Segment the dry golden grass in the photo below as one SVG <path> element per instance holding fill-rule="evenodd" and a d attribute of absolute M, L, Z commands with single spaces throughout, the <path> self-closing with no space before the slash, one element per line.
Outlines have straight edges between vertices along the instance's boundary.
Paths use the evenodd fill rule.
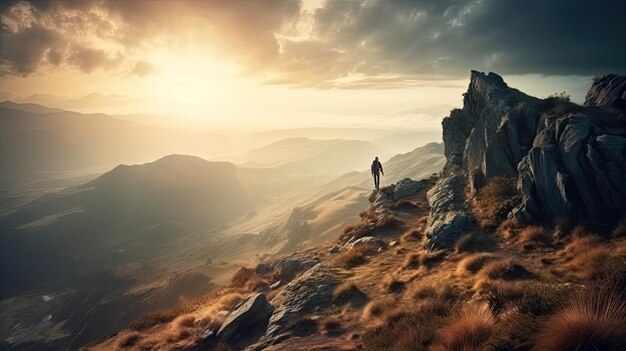
<path fill-rule="evenodd" d="M 141 334 L 137 332 L 129 332 L 120 337 L 118 341 L 118 348 L 125 349 L 135 346 L 142 338 Z"/>
<path fill-rule="evenodd" d="M 421 267 L 429 268 L 442 261 L 445 257 L 447 253 L 443 250 L 438 250 L 436 251 L 425 251 L 409 255 L 405 259 L 402 265 L 403 269 L 413 269 Z"/>
<path fill-rule="evenodd" d="M 439 330 L 435 341 L 428 350 L 435 351 L 461 351 L 480 350 L 483 345 L 490 337 L 493 332 L 495 324 L 495 320 L 487 305 L 469 305 L 459 313 L 453 317 L 451 322 Z"/>
<path fill-rule="evenodd" d="M 394 351 L 417 350 L 425 350 L 426 345 L 433 339 L 436 330 L 442 318 L 419 310 L 396 313 L 385 320 L 383 324 L 369 330 L 362 336 L 361 341 L 363 349 L 367 351 L 390 350 Z"/>
<path fill-rule="evenodd" d="M 459 298 L 460 294 L 459 290 L 451 284 L 445 283 L 434 284 L 425 282 L 427 283 L 419 283 L 411 285 L 407 290 L 406 296 L 412 301 L 428 299 L 432 299 L 447 303 L 449 303 Z"/>
<path fill-rule="evenodd" d="M 462 236 L 456 241 L 455 246 L 455 250 L 458 252 L 465 252 L 472 251 L 476 246 L 477 242 L 476 238 L 474 234 L 470 233 L 471 234 L 466 234 Z"/>
<path fill-rule="evenodd" d="M 236 287 L 240 288 L 244 286 L 248 281 L 251 277 L 255 275 L 255 270 L 250 268 L 245 267 L 241 266 L 243 267 L 238 268 L 233 275 L 230 282 L 232 287 Z"/>
<path fill-rule="evenodd" d="M 479 272 L 480 276 L 494 280 L 498 279 L 502 280 L 506 280 L 527 279 L 532 277 L 532 274 L 524 266 L 510 258 L 502 258 L 485 264 Z"/>
<path fill-rule="evenodd" d="M 335 288 L 333 292 L 333 301 L 335 304 L 342 305 L 347 303 L 351 303 L 353 305 L 362 305 L 367 299 L 367 295 L 360 290 L 356 284 L 352 280 L 348 280 Z"/>
<path fill-rule="evenodd" d="M 537 336 L 534 350 L 539 351 L 597 350 L 626 350 L 626 298 L 614 290 L 605 289 L 591 295 L 582 295 L 574 299 L 562 309 L 546 321 Z"/>
<path fill-rule="evenodd" d="M 254 274 L 254 275 L 250 277 L 246 283 L 244 284 L 244 288 L 247 290 L 251 291 L 255 291 L 260 288 L 266 287 L 269 285 L 268 281 L 262 278 L 256 274 Z"/>
<path fill-rule="evenodd" d="M 196 317 L 193 315 L 189 314 L 187 315 L 182 315 L 177 317 L 173 322 L 175 325 L 186 328 L 191 328 L 195 326 L 195 321 Z"/>
<path fill-rule="evenodd" d="M 414 241 L 419 242 L 423 240 L 423 235 L 421 231 L 414 229 L 408 231 L 404 234 L 401 237 L 403 241 Z"/>
<path fill-rule="evenodd" d="M 367 260 L 367 256 L 377 252 L 377 247 L 372 244 L 361 244 L 363 245 L 354 246 L 342 252 L 336 257 L 335 262 L 336 265 L 343 268 L 348 269 L 352 268 L 365 263 Z"/>
<path fill-rule="evenodd" d="M 611 266 L 613 255 L 610 247 L 605 244 L 600 237 L 593 235 L 584 235 L 575 237 L 568 245 L 567 244 L 559 254 L 564 262 L 563 266 L 565 270 L 575 277 L 586 280 L 600 278 L 607 274 L 611 274 Z"/>
<path fill-rule="evenodd" d="M 519 242 L 522 244 L 533 244 L 546 246 L 551 244 L 553 240 L 552 234 L 547 228 L 540 226 L 527 226 L 520 230 L 519 235 Z"/>
<path fill-rule="evenodd" d="M 337 317 L 333 316 L 328 316 L 322 320 L 319 324 L 319 328 L 321 333 L 327 335 L 337 335 L 342 333 L 343 331 L 341 324 L 341 322 Z"/>
<path fill-rule="evenodd" d="M 457 274 L 469 273 L 473 274 L 477 272 L 484 266 L 488 263 L 498 259 L 498 256 L 490 253 L 476 253 L 468 256 L 459 262 L 457 269 Z"/>
<path fill-rule="evenodd" d="M 494 177 L 490 179 L 484 187 L 479 190 L 475 197 L 473 208 L 473 212 L 481 227 L 486 228 L 496 228 L 506 219 L 509 212 L 522 200 L 516 186 L 517 178 Z"/>
<path fill-rule="evenodd" d="M 499 225 L 496 231 L 499 236 L 503 239 L 505 240 L 509 240 L 517 236 L 517 232 L 518 232 L 520 228 L 517 222 L 513 219 L 506 219 Z"/>
<path fill-rule="evenodd" d="M 379 320 L 390 314 L 395 311 L 396 305 L 396 301 L 392 298 L 388 297 L 372 301 L 367 304 L 363 310 L 362 315 L 362 321 L 374 321 Z"/>
<path fill-rule="evenodd" d="M 569 235 L 570 235 L 572 225 L 570 219 L 566 217 L 561 217 L 554 219 L 554 221 L 553 238 L 558 239 L 562 239 Z"/>
<path fill-rule="evenodd" d="M 389 292 L 393 293 L 398 292 L 404 290 L 406 284 L 404 281 L 400 280 L 395 277 L 391 275 L 387 275 L 383 280 L 381 284 L 381 289 L 385 292 Z"/>

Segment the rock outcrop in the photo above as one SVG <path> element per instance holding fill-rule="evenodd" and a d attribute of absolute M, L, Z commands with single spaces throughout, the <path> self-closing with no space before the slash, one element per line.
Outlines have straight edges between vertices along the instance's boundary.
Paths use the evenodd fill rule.
<path fill-rule="evenodd" d="M 306 314 L 327 308 L 332 304 L 332 291 L 341 280 L 340 274 L 334 269 L 320 263 L 310 269 L 290 283 L 271 301 L 276 308 L 269 321 L 269 325 L 265 334 L 255 349 L 260 349 L 265 346 L 278 343 L 282 340 L 291 336 L 290 327 L 297 319 Z"/>
<path fill-rule="evenodd" d="M 428 247 L 450 248 L 463 231 L 471 230 L 474 222 L 471 213 L 466 207 L 466 195 L 473 196 L 492 177 L 518 177 L 518 187 L 524 200 L 511 214 L 519 221 L 531 221 L 548 220 L 563 216 L 611 224 L 626 213 L 626 122 L 624 118 L 626 90 L 626 76 L 606 75 L 595 78 L 584 106 L 579 106 L 559 97 L 553 97 L 542 100 L 527 95 L 508 86 L 498 74 L 472 71 L 468 89 L 464 96 L 464 108 L 454 110 L 443 121 L 443 137 L 447 161 L 440 179 L 430 191 L 428 198 L 432 209 L 427 227 Z"/>
<path fill-rule="evenodd" d="M 586 95 L 585 106 L 600 107 L 608 107 L 626 110 L 626 75 L 607 74 L 594 77 L 592 86 Z"/>
<path fill-rule="evenodd" d="M 617 117 L 612 121 L 590 113 L 571 114 L 557 119 L 538 134 L 533 147 L 519 165 L 519 182 L 523 196 L 523 203 L 514 210 L 515 219 L 521 222 L 530 222 L 557 217 L 584 219 L 601 224 L 613 225 L 622 216 L 626 213 L 626 119 Z"/>
<path fill-rule="evenodd" d="M 255 293 L 249 296 L 236 308 L 229 314 L 222 324 L 216 335 L 218 339 L 240 347 L 246 346 L 255 341 L 265 332 L 269 320 L 274 308 L 267 301 L 264 294 Z"/>

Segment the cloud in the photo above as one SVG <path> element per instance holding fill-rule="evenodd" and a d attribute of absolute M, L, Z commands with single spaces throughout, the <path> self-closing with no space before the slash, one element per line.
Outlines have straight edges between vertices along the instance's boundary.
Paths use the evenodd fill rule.
<path fill-rule="evenodd" d="M 66 42 L 58 32 L 36 25 L 30 27 L 26 28 L 12 35 L 2 36 L 2 43 L 0 49 L 0 59 L 8 69 L 15 74 L 26 76 L 36 71 L 42 62 L 47 60 L 54 64 L 58 62 L 57 52 L 65 46 Z"/>
<path fill-rule="evenodd" d="M 66 66 L 88 72 L 100 69 L 124 69 L 139 78 L 152 72 L 143 53 L 163 45 L 173 50 L 189 48 L 206 48 L 223 59 L 237 62 L 253 74 L 263 74 L 268 84 L 289 84 L 302 86 L 354 88 L 389 87 L 417 84 L 422 80 L 447 80 L 466 77 L 470 69 L 493 71 L 503 74 L 588 75 L 606 72 L 626 72 L 626 22 L 622 19 L 626 10 L 626 2 L 620 0 L 586 1 L 554 0 L 503 1 L 497 0 L 327 0 L 317 9 L 304 11 L 299 1 L 291 0 L 136 1 L 106 0 L 59 1 L 6 2 L 2 4 L 1 60 L 4 73 L 27 75 L 49 67 Z"/>
<path fill-rule="evenodd" d="M 104 50 L 82 47 L 78 47 L 71 49 L 67 62 L 86 73 L 92 72 L 97 69 L 109 69 L 118 66 L 122 60 L 121 54 L 119 54 L 115 57 L 109 57 Z"/>
<path fill-rule="evenodd" d="M 131 76 L 143 77 L 156 72 L 159 70 L 155 66 L 148 62 L 141 60 L 136 63 L 130 73 Z"/>

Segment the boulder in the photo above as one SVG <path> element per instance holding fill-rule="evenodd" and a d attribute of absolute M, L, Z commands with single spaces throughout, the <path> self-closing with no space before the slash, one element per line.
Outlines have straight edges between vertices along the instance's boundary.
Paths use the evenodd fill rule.
<path fill-rule="evenodd" d="M 217 333 L 218 338 L 230 344 L 242 347 L 246 346 L 257 340 L 266 330 L 270 318 L 274 309 L 267 301 L 264 294 L 256 293 L 247 297 L 244 302 L 234 309 L 223 322 Z"/>
<path fill-rule="evenodd" d="M 393 200 L 396 201 L 405 197 L 413 195 L 421 190 L 426 186 L 420 181 L 416 181 L 409 178 L 405 178 L 396 183 L 394 189 L 393 196 Z"/>
<path fill-rule="evenodd" d="M 271 344 L 277 342 L 276 338 L 285 335 L 289 333 L 289 327 L 293 322 L 309 313 L 326 309 L 332 304 L 332 299 L 333 291 L 336 286 L 341 281 L 341 277 L 336 269 L 332 268 L 320 263 L 318 264 L 284 287 L 282 291 L 272 300 L 275 307 L 275 309 L 269 321 L 269 325 L 265 334 L 261 341 L 262 344 Z"/>
<path fill-rule="evenodd" d="M 473 216 L 468 212 L 464 210 L 464 201 L 465 175 L 462 173 L 442 178 L 436 182 L 434 186 L 428 191 L 427 196 L 431 209 L 426 228 L 426 235 L 428 239 L 426 246 L 430 249 L 441 248 L 452 248 L 462 233 L 470 229 L 475 222 Z"/>

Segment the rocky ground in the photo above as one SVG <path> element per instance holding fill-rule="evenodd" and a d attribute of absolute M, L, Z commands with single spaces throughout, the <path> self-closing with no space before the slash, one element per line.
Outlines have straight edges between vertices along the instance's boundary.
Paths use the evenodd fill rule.
<path fill-rule="evenodd" d="M 87 350 L 142 350 L 146 349 L 233 350 L 348 350 L 361 349 L 370 350 L 449 349 L 446 343 L 454 342 L 445 332 L 463 318 L 479 316 L 481 320 L 466 323 L 486 323 L 477 341 L 495 350 L 529 349 L 532 337 L 540 333 L 544 322 L 572 295 L 595 288 L 593 282 L 606 282 L 609 270 L 626 273 L 626 233 L 616 232 L 619 238 L 604 239 L 579 227 L 502 227 L 463 238 L 455 243 L 452 250 L 425 250 L 426 237 L 422 234 L 426 228 L 431 208 L 427 198 L 436 178 L 411 183 L 408 191 L 399 186 L 386 188 L 372 195 L 370 208 L 362 214 L 362 224 L 346 229 L 346 234 L 337 242 L 293 255 L 273 258 L 248 270 L 242 269 L 235 275 L 231 286 L 162 323 L 148 321 L 147 325 L 130 328 Z M 586 247 L 592 251 L 585 259 L 578 257 Z M 520 322 L 525 329 L 514 329 Z"/>

